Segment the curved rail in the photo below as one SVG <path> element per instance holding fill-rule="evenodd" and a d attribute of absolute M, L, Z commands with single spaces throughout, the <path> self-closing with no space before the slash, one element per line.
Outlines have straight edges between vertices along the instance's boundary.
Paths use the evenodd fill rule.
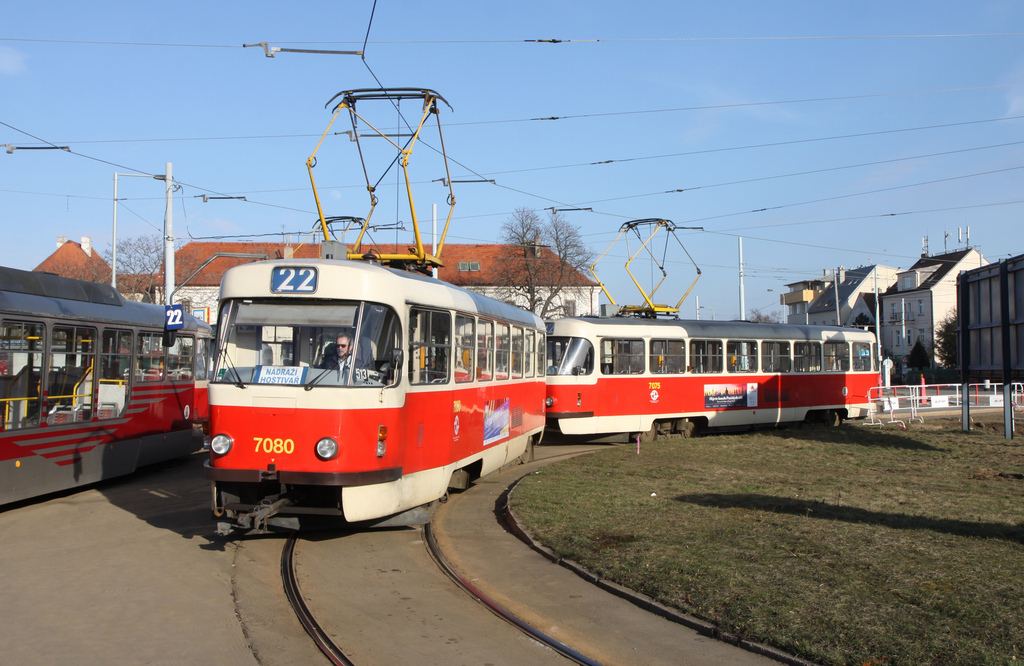
<path fill-rule="evenodd" d="M 354 666 L 354 662 L 348 659 L 339 646 L 334 643 L 316 620 L 302 598 L 293 566 L 293 554 L 298 535 L 294 532 L 289 535 L 282 553 L 281 566 L 282 580 L 286 596 L 302 626 L 313 640 L 318 649 L 334 664 L 338 666 Z"/>
<path fill-rule="evenodd" d="M 594 661 L 579 653 L 516 617 L 485 595 L 454 570 L 444 557 L 438 546 L 428 523 L 423 526 L 424 540 L 428 547 L 428 551 L 441 570 L 458 586 L 484 605 L 496 615 L 542 644 L 552 649 L 574 662 L 586 666 L 599 666 L 599 662 Z"/>

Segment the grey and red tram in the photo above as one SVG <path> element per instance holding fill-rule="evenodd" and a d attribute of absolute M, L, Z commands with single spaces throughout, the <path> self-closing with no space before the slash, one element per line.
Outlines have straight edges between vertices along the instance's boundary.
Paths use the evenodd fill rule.
<path fill-rule="evenodd" d="M 202 427 L 208 417 L 207 386 L 212 330 L 207 324 L 184 314 L 181 328 L 171 336 L 165 333 L 165 307 L 128 301 L 111 286 L 0 266 L 0 505 L 82 486 L 134 472 L 139 467 L 187 455 L 203 447 Z"/>

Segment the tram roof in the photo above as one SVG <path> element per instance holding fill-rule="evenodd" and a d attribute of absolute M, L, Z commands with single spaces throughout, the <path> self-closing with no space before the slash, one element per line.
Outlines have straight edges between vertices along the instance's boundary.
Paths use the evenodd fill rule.
<path fill-rule="evenodd" d="M 622 317 L 577 317 L 557 320 L 551 323 L 561 329 L 560 334 L 571 334 L 576 331 L 582 332 L 591 327 L 610 331 L 616 329 L 624 334 L 642 335 L 640 329 L 649 329 L 652 335 L 657 331 L 682 329 L 688 337 L 705 337 L 743 339 L 783 339 L 808 340 L 841 339 L 854 340 L 875 339 L 871 332 L 860 329 L 832 326 L 823 326 L 735 321 L 626 318 Z"/>
<path fill-rule="evenodd" d="M 235 267 L 225 272 L 221 285 L 221 298 L 249 298 L 269 296 L 269 279 L 256 278 L 257 274 L 269 273 L 272 267 L 317 267 L 320 276 L 317 291 L 309 294 L 293 294 L 296 299 L 326 299 L 369 300 L 382 303 L 402 303 L 459 310 L 536 328 L 544 328 L 543 320 L 533 313 L 514 306 L 416 272 L 393 269 L 370 262 L 333 259 L 299 259 L 293 258 L 254 262 Z"/>
<path fill-rule="evenodd" d="M 109 285 L 62 277 L 53 274 L 0 267 L 0 312 L 41 317 L 60 317 L 99 322 L 141 326 L 163 329 L 165 325 L 165 315 L 163 306 L 126 300 L 116 289 Z M 186 313 L 185 320 L 187 331 L 206 326 Z"/>

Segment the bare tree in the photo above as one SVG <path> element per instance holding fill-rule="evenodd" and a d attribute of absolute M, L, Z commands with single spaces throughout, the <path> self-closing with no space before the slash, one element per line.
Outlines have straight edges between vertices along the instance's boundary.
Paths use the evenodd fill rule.
<path fill-rule="evenodd" d="M 164 253 L 164 244 L 162 236 L 155 235 L 120 239 L 117 243 L 117 262 L 118 290 L 130 298 L 149 303 L 156 302 L 158 288 L 162 286 Z M 112 254 L 109 249 L 103 254 L 106 261 L 112 264 Z"/>
<path fill-rule="evenodd" d="M 592 263 L 593 254 L 583 243 L 578 227 L 572 225 L 556 212 L 551 212 L 547 221 L 542 220 L 534 209 L 518 208 L 502 226 L 501 241 L 515 249 L 497 261 L 497 278 L 503 298 L 535 313 L 542 317 L 570 316 L 574 314 L 571 304 L 577 298 L 583 298 L 591 284 L 582 271 Z"/>
<path fill-rule="evenodd" d="M 771 311 L 766 313 L 757 308 L 753 308 L 748 321 L 759 323 L 783 323 L 781 312 L 777 311 Z"/>

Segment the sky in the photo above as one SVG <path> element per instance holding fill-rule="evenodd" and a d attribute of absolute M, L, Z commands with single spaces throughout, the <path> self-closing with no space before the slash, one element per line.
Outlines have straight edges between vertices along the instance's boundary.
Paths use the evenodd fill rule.
<path fill-rule="evenodd" d="M 783 314 L 778 295 L 789 285 L 836 268 L 880 264 L 906 269 L 923 254 L 963 249 L 968 241 L 992 262 L 1024 252 L 1020 223 L 1024 191 L 1024 4 L 1015 0 L 947 1 L 803 0 L 696 2 L 423 2 L 355 0 L 343 2 L 182 2 L 161 6 L 132 2 L 41 2 L 7 6 L 0 34 L 0 149 L 0 196 L 0 265 L 31 270 L 53 252 L 60 235 L 109 253 L 113 237 L 114 177 L 118 175 L 117 238 L 164 235 L 165 183 L 127 174 L 162 175 L 170 162 L 175 185 L 171 231 L 176 241 L 306 240 L 319 226 L 306 160 L 316 152 L 314 175 L 327 216 L 366 217 L 371 209 L 364 172 L 346 113 L 331 126 L 333 96 L 342 91 L 382 88 L 427 88 L 440 94 L 441 138 L 432 119 L 408 158 L 412 197 L 422 233 L 429 235 L 434 204 L 444 225 L 449 178 L 456 198 L 446 243 L 499 243 L 502 225 L 518 209 L 559 209 L 598 257 L 597 273 L 619 306 L 643 301 L 623 267 L 628 256 L 641 252 L 630 268 L 648 292 L 667 273 L 654 301 L 675 306 L 700 269 L 700 278 L 680 309 L 683 317 L 739 318 L 742 288 L 744 310 Z M 369 181 L 376 184 L 373 241 L 412 242 L 412 215 L 393 149 L 381 138 L 361 140 Z M 361 133 L 373 126 L 392 131 L 419 121 L 419 104 L 357 101 Z M 677 227 L 674 237 L 660 231 L 643 251 L 637 235 L 619 233 L 625 223 L 645 219 L 666 219 Z M 282 49 L 361 51 L 362 55 L 279 52 L 268 58 L 259 43 Z"/>

